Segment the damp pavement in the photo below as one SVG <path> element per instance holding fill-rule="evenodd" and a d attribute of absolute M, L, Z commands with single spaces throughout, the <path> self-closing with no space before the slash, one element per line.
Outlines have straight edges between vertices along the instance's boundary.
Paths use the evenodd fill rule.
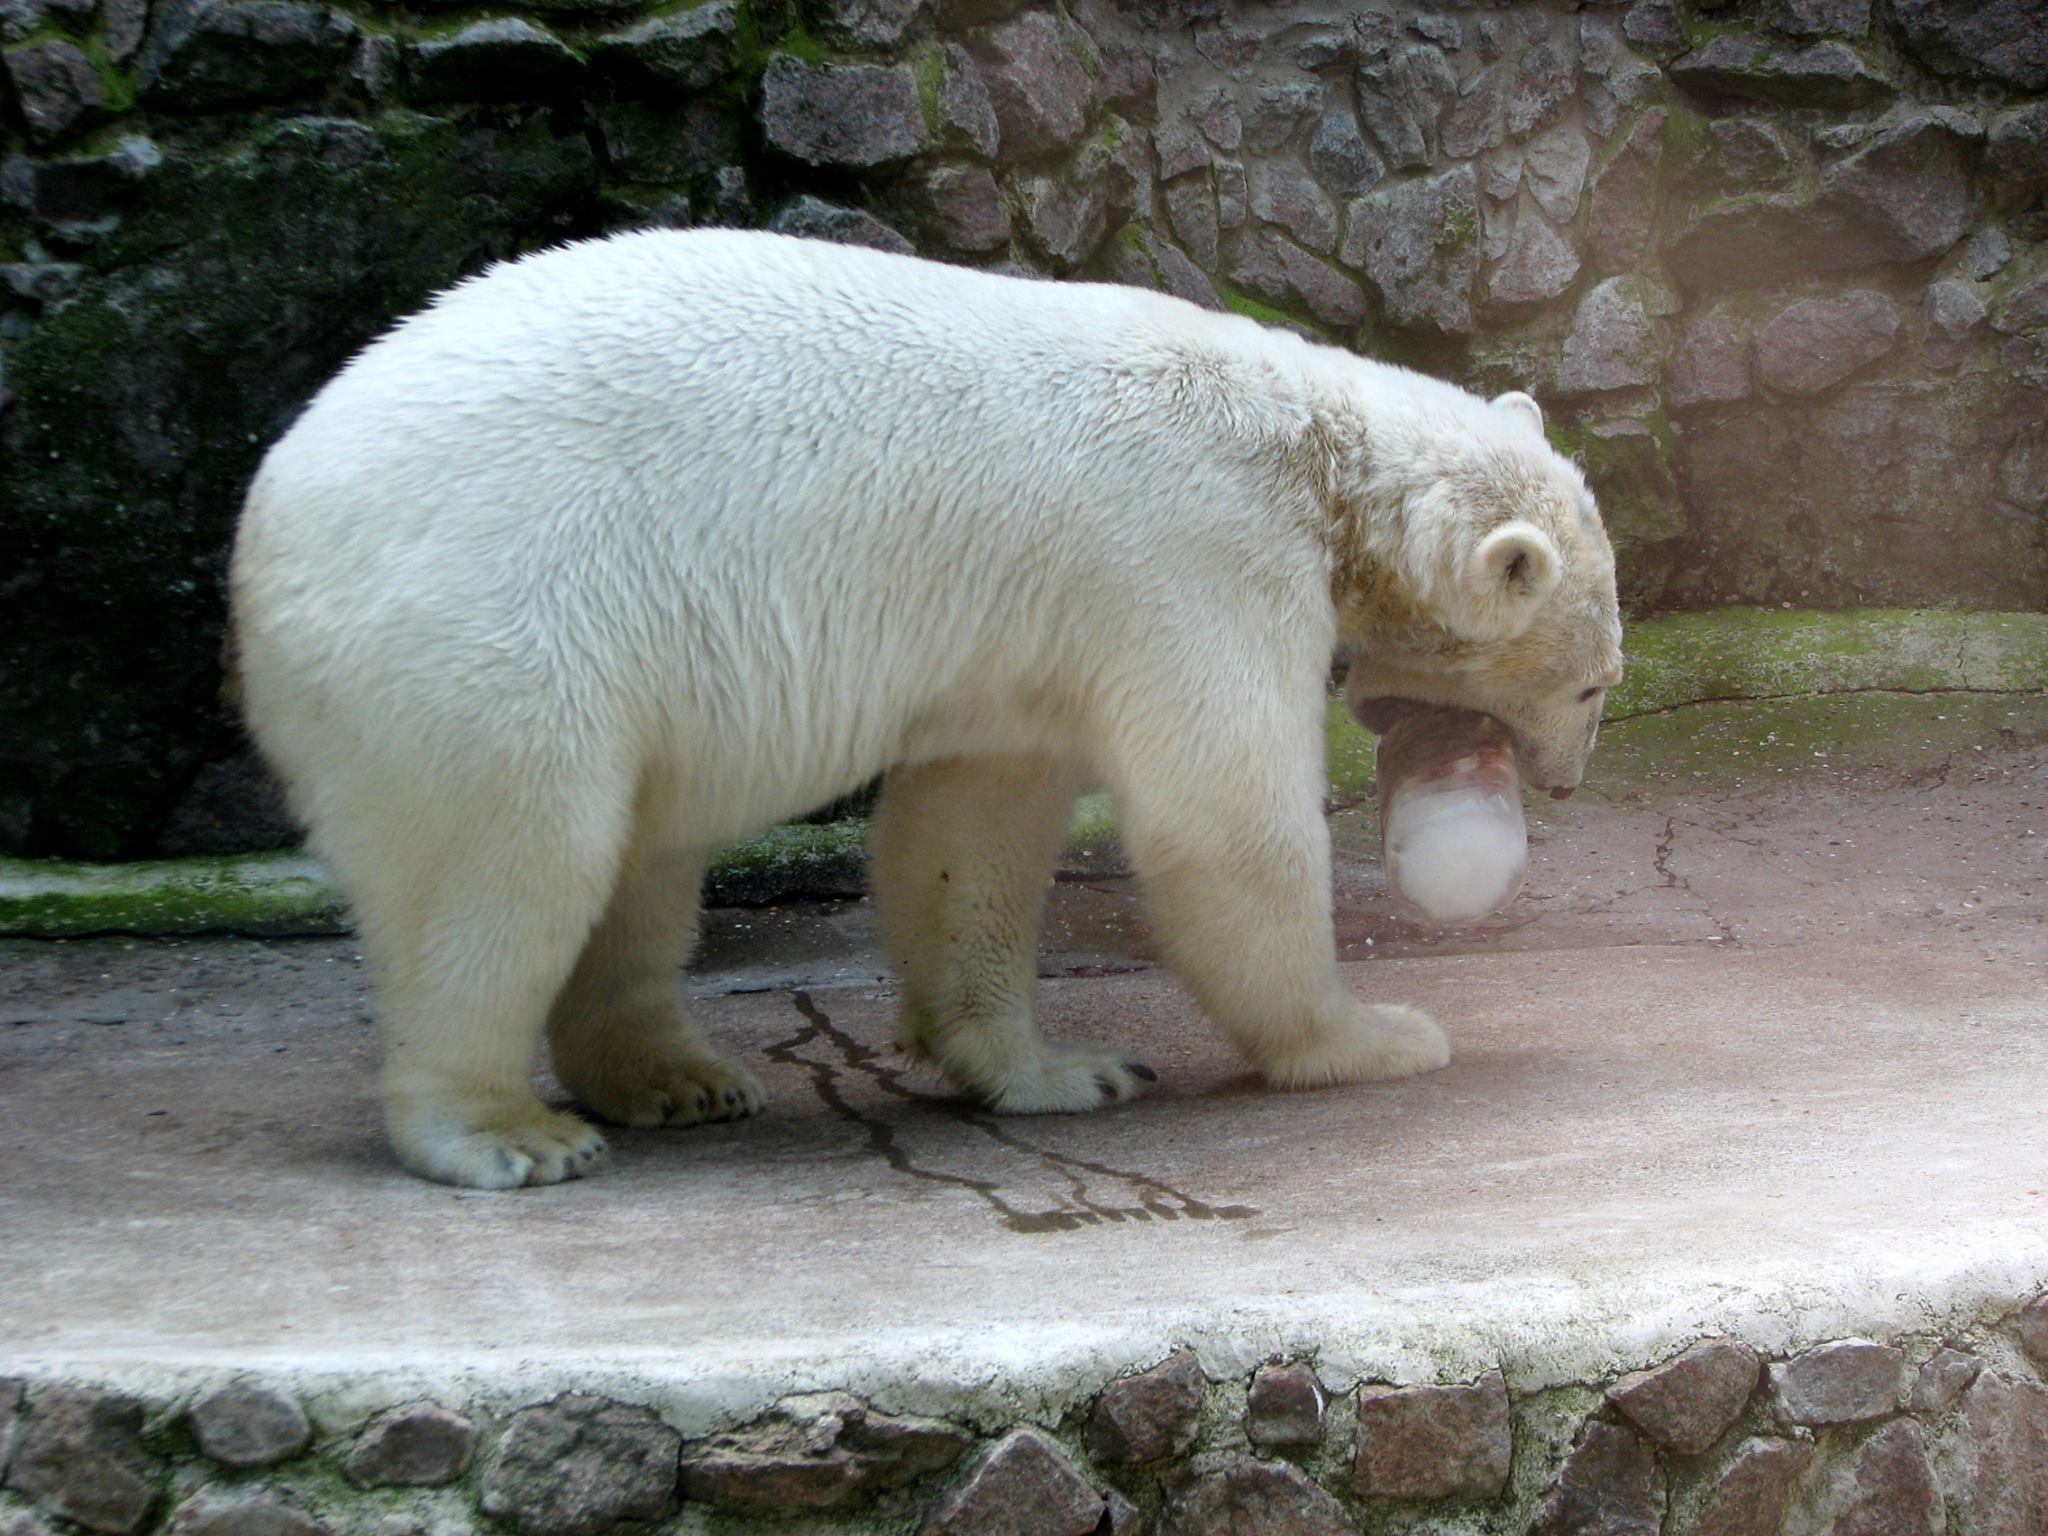
<path fill-rule="evenodd" d="M 612 1133 L 613 1167 L 598 1179 L 505 1195 L 457 1191 L 409 1179 L 388 1158 L 375 1112 L 371 998 L 349 939 L 125 938 L 0 943 L 0 1367 L 157 1393 L 236 1370 L 384 1402 L 457 1384 L 520 1402 L 569 1386 L 654 1400 L 686 1434 L 738 1421 L 787 1393 L 835 1388 L 989 1423 L 1060 1411 L 1119 1374 L 1192 1346 L 1213 1373 L 1306 1353 L 1327 1382 L 1465 1380 L 1499 1366 L 1517 1391 L 1599 1379 L 1718 1333 L 1779 1353 L 1822 1339 L 1963 1327 L 2041 1289 L 2048 1263 L 2048 699 L 1888 698 L 1851 747 L 1841 721 L 1796 704 L 1671 711 L 1602 744 L 1615 769 L 1568 802 L 1531 801 L 1532 877 L 1518 904 L 1482 929 L 1432 933 L 1395 917 L 1378 874 L 1371 806 L 1336 806 L 1338 940 L 1346 980 L 1362 998 L 1422 1004 L 1448 1027 L 1453 1064 L 1407 1082 L 1283 1095 L 1253 1080 L 1155 959 L 1135 886 L 1113 873 L 1065 877 L 1052 896 L 1039 1007 L 1050 1034 L 1127 1048 L 1160 1076 L 1144 1098 L 1091 1116 L 1000 1120 L 956 1099 L 891 1047 L 893 994 L 861 900 L 713 910 L 685 989 L 709 1034 L 763 1078 L 770 1107 L 744 1124 Z"/>

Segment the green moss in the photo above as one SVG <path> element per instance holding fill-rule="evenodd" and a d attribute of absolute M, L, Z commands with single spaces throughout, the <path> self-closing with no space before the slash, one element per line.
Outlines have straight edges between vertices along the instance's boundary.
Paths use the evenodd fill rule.
<path fill-rule="evenodd" d="M 1099 77 L 1102 67 L 1100 58 L 1077 31 L 1069 31 L 1068 38 L 1071 47 L 1085 73 L 1091 77 Z"/>
<path fill-rule="evenodd" d="M 197 859 L 104 865 L 0 859 L 0 936 L 62 937 L 107 932 L 166 934 L 227 930 L 262 933 L 332 932 L 346 925 L 344 905 L 318 864 L 302 854 L 282 853 L 221 859 Z"/>
<path fill-rule="evenodd" d="M 1375 738 L 1355 722 L 1340 694 L 1333 694 L 1328 703 L 1325 725 L 1326 774 L 1330 799 L 1341 803 L 1356 798 L 1371 790 L 1375 777 Z"/>
<path fill-rule="evenodd" d="M 1445 204 L 1442 222 L 1436 243 L 1439 248 L 1453 250 L 1463 247 L 1477 238 L 1479 231 L 1478 212 L 1470 205 L 1458 200 L 1451 200 Z"/>
<path fill-rule="evenodd" d="M 761 905 L 799 894 L 857 894 L 865 888 L 865 843 L 868 823 L 861 819 L 822 824 L 800 823 L 780 826 L 728 848 L 713 859 L 706 880 L 706 902 L 727 905 Z"/>
<path fill-rule="evenodd" d="M 794 19 L 786 32 L 773 51 L 790 55 L 812 65 L 821 65 L 828 62 L 828 55 L 823 46 L 813 37 L 800 19 Z"/>
<path fill-rule="evenodd" d="M 942 46 L 930 42 L 918 50 L 913 60 L 914 78 L 920 114 L 928 133 L 936 140 L 942 134 L 943 122 L 939 99 L 946 67 L 946 59 Z"/>
<path fill-rule="evenodd" d="M 1110 114 L 1105 120 L 1096 137 L 1097 142 L 1108 148 L 1114 149 L 1124 140 L 1128 131 L 1127 124 L 1120 118 Z"/>
<path fill-rule="evenodd" d="M 135 106 L 135 87 L 127 72 L 112 60 L 102 39 L 96 37 L 85 40 L 80 46 L 99 78 L 108 110 L 118 113 L 128 112 Z"/>
<path fill-rule="evenodd" d="M 2048 614 L 1962 612 L 1942 610 L 1868 610 L 1849 612 L 1730 608 L 1637 622 L 1625 635 L 1628 675 L 1607 701 L 1608 718 L 1642 714 L 1704 699 L 1752 699 L 1881 690 L 1916 691 L 1959 689 L 2040 693 L 2048 682 Z"/>

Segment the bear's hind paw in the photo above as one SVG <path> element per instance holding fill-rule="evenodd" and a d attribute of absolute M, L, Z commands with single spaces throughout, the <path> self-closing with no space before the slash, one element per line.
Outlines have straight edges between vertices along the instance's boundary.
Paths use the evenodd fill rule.
<path fill-rule="evenodd" d="M 413 1172 L 434 1181 L 466 1188 L 505 1190 L 558 1183 L 596 1173 L 606 1166 L 610 1154 L 603 1134 L 573 1114 L 550 1110 L 536 1101 L 528 1105 L 511 1105 L 469 1120 L 445 1114 L 417 1114 L 394 1126 L 394 1138 L 402 1163 Z"/>
<path fill-rule="evenodd" d="M 1043 1054 L 1006 1072 L 994 1092 L 982 1096 L 990 1109 L 999 1114 L 1039 1114 L 1084 1112 L 1136 1097 L 1142 1082 L 1157 1082 L 1157 1074 L 1145 1065 L 1107 1050 L 1047 1042 Z"/>
<path fill-rule="evenodd" d="M 1446 1066 L 1451 1052 L 1441 1027 L 1423 1010 L 1405 1005 L 1357 1006 L 1349 1013 L 1344 1026 L 1280 1056 L 1268 1057 L 1260 1063 L 1265 1076 L 1274 1086 L 1289 1089 L 1311 1088 L 1333 1084 L 1392 1080 L 1421 1074 Z"/>

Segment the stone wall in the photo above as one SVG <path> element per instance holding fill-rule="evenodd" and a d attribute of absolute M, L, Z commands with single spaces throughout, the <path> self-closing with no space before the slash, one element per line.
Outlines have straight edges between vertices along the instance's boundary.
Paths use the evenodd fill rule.
<path fill-rule="evenodd" d="M 1835 1340 L 1773 1361 L 1736 1339 L 1707 1339 L 1664 1363 L 1605 1382 L 1518 1394 L 1496 1369 L 1469 1383 L 1355 1387 L 1333 1395 L 1308 1361 L 1272 1361 L 1235 1380 L 1211 1379 L 1190 1351 L 1118 1380 L 1045 1422 L 966 1423 L 890 1412 L 838 1391 L 788 1397 L 730 1429 L 678 1428 L 653 1406 L 572 1391 L 527 1404 L 382 1400 L 375 1381 L 313 1387 L 240 1375 L 179 1395 L 144 1398 L 89 1385 L 0 1379 L 0 1533 L 195 1536 L 602 1536 L 609 1532 L 917 1533 L 921 1536 L 1356 1536 L 1363 1530 L 1479 1530 L 1552 1536 L 1796 1536 L 1828 1531 L 1921 1536 L 2032 1536 L 2048 1525 L 2048 1297 L 1969 1339 Z"/>
<path fill-rule="evenodd" d="M 496 258 L 568 237 L 651 223 L 748 223 L 1034 273 L 1155 285 L 1453 376 L 1479 389 L 1531 388 L 1595 478 L 1621 549 L 1627 602 L 1638 611 L 1730 601 L 2048 607 L 2048 20 L 2031 0 L 1659 0 L 1572 6 L 988 0 L 543 0 L 481 9 L 316 0 L 0 0 L 0 441 L 8 490 L 0 512 L 0 851 L 109 858 L 284 842 L 217 694 L 222 565 L 240 488 L 264 446 L 349 352 L 439 286 Z"/>

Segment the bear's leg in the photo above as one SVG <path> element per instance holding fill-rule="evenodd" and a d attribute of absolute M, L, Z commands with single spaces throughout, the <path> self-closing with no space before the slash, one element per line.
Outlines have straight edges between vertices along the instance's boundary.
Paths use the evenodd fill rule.
<path fill-rule="evenodd" d="M 575 1115 L 548 1109 L 533 1092 L 532 1073 L 549 999 L 559 990 L 608 892 L 616 844 L 574 848 L 569 838 L 535 835 L 542 816 L 507 797 L 499 821 L 471 819 L 461 825 L 509 828 L 500 844 L 462 846 L 425 834 L 412 822 L 340 859 L 376 984 L 387 1130 L 402 1165 L 425 1178 L 466 1187 L 500 1189 L 553 1183 L 595 1171 L 607 1152 L 603 1135 Z"/>
<path fill-rule="evenodd" d="M 935 1061 L 954 1085 L 1003 1113 L 1077 1112 L 1134 1096 L 1144 1070 L 1111 1051 L 1047 1041 L 1033 1023 L 1037 934 L 1060 837 L 1069 823 L 1080 779 L 1072 765 L 1038 757 L 949 759 L 890 771 L 876 809 L 871 834 L 871 878 L 884 941 L 904 988 L 902 1031 L 904 1048 Z"/>
<path fill-rule="evenodd" d="M 765 1093 L 749 1073 L 724 1061 L 708 1047 L 682 1012 L 679 976 L 693 942 L 706 856 L 700 852 L 633 853 L 603 918 L 592 934 L 549 1016 L 548 1030 L 556 1072 L 582 1105 L 605 1120 L 629 1126 L 684 1125 L 751 1115 L 765 1105 Z"/>
<path fill-rule="evenodd" d="M 1366 1006 L 1347 991 L 1336 970 L 1328 829 L 1322 814 L 1323 777 L 1319 697 L 1312 735 L 1275 718 L 1259 730 L 1183 721 L 1185 752 L 1156 742 L 1141 771 L 1119 775 L 1124 835 L 1168 962 L 1251 1062 L 1277 1087 L 1397 1078 L 1439 1068 L 1449 1060 L 1446 1039 L 1432 1019 L 1412 1006 Z"/>

